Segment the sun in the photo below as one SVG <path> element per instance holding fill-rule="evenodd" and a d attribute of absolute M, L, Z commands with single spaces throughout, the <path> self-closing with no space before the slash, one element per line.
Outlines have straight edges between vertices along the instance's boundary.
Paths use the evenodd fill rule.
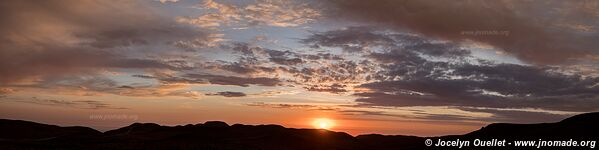
<path fill-rule="evenodd" d="M 315 128 L 324 129 L 330 129 L 335 126 L 335 122 L 333 120 L 326 118 L 319 118 L 315 119 L 312 123 L 312 124 Z"/>

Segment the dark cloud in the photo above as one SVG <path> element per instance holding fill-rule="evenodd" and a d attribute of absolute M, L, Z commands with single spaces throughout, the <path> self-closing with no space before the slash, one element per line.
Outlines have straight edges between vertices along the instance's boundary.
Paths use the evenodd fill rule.
<path fill-rule="evenodd" d="M 296 55 L 296 53 L 289 51 L 283 51 L 270 49 L 257 46 L 250 45 L 249 43 L 239 42 L 235 42 L 228 45 L 223 45 L 224 48 L 230 49 L 234 51 L 235 52 L 240 53 L 247 56 L 257 56 L 276 57 L 280 57 Z"/>
<path fill-rule="evenodd" d="M 178 69 L 178 68 L 159 61 L 147 59 L 139 59 L 127 58 L 99 50 L 93 49 L 82 49 L 66 47 L 57 47 L 50 45 L 38 45 L 45 48 L 41 51 L 29 51 L 33 49 L 19 49 L 19 47 L 12 47 L 4 51 L 0 52 L 0 62 L 0 73 L 3 77 L 0 81 L 0 83 L 5 83 L 18 82 L 19 80 L 26 79 L 29 77 L 59 75 L 68 75 L 72 73 L 93 73 L 99 68 L 153 68 L 174 69 Z"/>
<path fill-rule="evenodd" d="M 372 90 L 371 92 L 357 93 L 356 95 L 361 97 L 356 101 L 385 106 L 465 106 L 499 108 L 537 108 L 551 110 L 578 111 L 595 111 L 599 105 L 598 97 L 599 89 L 595 84 L 599 83 L 599 78 L 586 78 L 576 75 L 568 75 L 552 71 L 548 68 L 510 64 L 477 65 L 467 64 L 439 65 L 431 67 L 425 67 L 426 63 L 418 69 L 406 73 L 401 71 L 398 75 L 404 79 L 391 81 L 386 80 L 364 84 L 360 86 Z M 383 72 L 393 78 L 396 72 Z M 452 70 L 450 71 L 441 71 L 435 72 L 435 70 Z"/>
<path fill-rule="evenodd" d="M 302 86 L 306 89 L 313 91 L 328 92 L 332 93 L 339 94 L 347 92 L 346 84 L 353 84 L 362 82 L 367 79 L 367 74 L 373 71 L 373 69 L 370 63 L 366 61 L 361 61 L 359 62 L 347 60 L 338 60 L 340 61 L 326 62 L 318 63 L 318 65 L 308 66 L 301 68 L 290 68 L 280 69 L 283 71 L 292 74 L 295 78 L 295 83 Z"/>
<path fill-rule="evenodd" d="M 344 93 L 349 91 L 344 88 L 348 87 L 345 85 L 337 84 L 333 84 L 331 85 L 323 85 L 325 86 L 316 85 L 309 87 L 305 88 L 309 91 L 325 92 L 334 93 Z"/>
<path fill-rule="evenodd" d="M 333 106 L 311 105 L 297 104 L 275 103 L 269 103 L 259 102 L 255 102 L 253 103 L 249 103 L 245 105 L 249 106 L 262 107 L 271 108 L 290 109 L 297 109 L 316 110 L 326 110 L 324 111 L 339 110 Z"/>
<path fill-rule="evenodd" d="M 361 56 L 369 62 L 363 64 L 345 63 L 345 67 L 337 66 L 330 68 L 357 68 L 368 64 L 372 65 L 371 69 L 364 72 L 351 72 L 348 79 L 353 79 L 357 76 L 367 74 L 367 83 L 357 87 L 369 90 L 356 92 L 357 101 L 372 105 L 385 106 L 462 106 L 500 108 L 535 108 L 551 110 L 578 111 L 594 111 L 599 105 L 598 96 L 599 89 L 597 85 L 599 78 L 593 77 L 584 77 L 574 73 L 565 73 L 557 67 L 534 65 L 504 64 L 491 61 L 473 59 L 469 51 L 452 42 L 435 40 L 411 34 L 399 33 L 364 27 L 351 27 L 343 29 L 317 33 L 302 41 L 306 44 L 346 49 L 350 46 L 365 46 L 363 47 L 352 47 L 350 51 L 359 51 Z M 312 80 L 315 74 L 325 74 L 336 69 L 321 68 L 317 69 L 305 68 L 301 71 L 307 80 Z M 327 77 L 338 78 L 343 76 L 326 76 L 318 78 L 317 82 L 327 81 Z M 310 89 L 324 91 L 324 88 L 314 88 L 321 85 L 317 85 Z"/>
<path fill-rule="evenodd" d="M 573 59 L 599 54 L 597 41 L 599 37 L 596 33 L 599 21 L 596 11 L 599 7 L 598 1 L 561 1 L 557 0 L 547 1 L 520 1 L 516 0 L 500 1 L 488 1 L 480 0 L 456 2 L 452 1 L 420 0 L 397 1 L 391 0 L 373 1 L 349 0 L 324 1 L 330 18 L 341 18 L 360 21 L 367 23 L 389 27 L 393 29 L 414 31 L 429 37 L 434 37 L 459 42 L 466 40 L 471 40 L 492 45 L 521 59 L 530 62 L 544 64 L 553 64 L 560 63 Z M 361 39 L 366 39 L 366 41 L 352 41 L 341 38 L 337 39 L 317 34 L 318 41 L 323 41 L 337 43 L 341 41 L 350 41 L 344 43 L 352 43 L 366 46 L 371 43 L 367 41 L 384 41 L 388 39 L 366 34 L 356 34 Z M 337 45 L 349 49 L 359 49 L 364 46 Z M 316 44 L 330 47 L 330 44 Z M 357 33 L 363 32 L 363 30 L 356 30 Z M 352 37 L 347 35 L 342 37 Z"/>
<path fill-rule="evenodd" d="M 355 83 L 363 79 L 365 73 L 373 71 L 368 61 L 358 60 L 346 60 L 340 55 L 322 52 L 314 53 L 299 52 L 287 50 L 283 51 L 279 50 L 268 49 L 256 46 L 252 46 L 247 43 L 233 43 L 222 48 L 233 50 L 233 52 L 241 55 L 236 62 L 230 62 L 218 61 L 211 64 L 206 68 L 224 70 L 244 75 L 276 74 L 278 76 L 290 76 L 293 78 L 287 78 L 286 81 L 302 86 L 306 89 L 313 91 L 328 92 L 337 94 L 341 94 L 347 92 L 345 84 L 351 83 Z"/>
<path fill-rule="evenodd" d="M 131 86 L 123 85 L 124 86 L 120 86 L 117 88 L 131 89 L 135 89 L 135 88 Z"/>
<path fill-rule="evenodd" d="M 271 86 L 276 86 L 280 84 L 282 82 L 278 79 L 274 78 L 261 77 L 251 78 L 240 77 L 230 76 L 209 75 L 201 74 L 188 74 L 183 77 L 185 77 L 192 80 L 190 81 L 201 83 L 205 81 L 211 84 L 228 85 L 235 85 L 239 86 L 246 87 L 250 85 Z"/>
<path fill-rule="evenodd" d="M 240 42 L 231 44 L 230 48 L 235 52 L 240 53 L 247 57 L 243 58 L 247 60 L 247 59 L 257 61 L 262 58 L 266 58 L 268 60 L 266 62 L 287 66 L 292 66 L 301 64 L 305 61 L 301 58 L 301 55 L 297 53 L 289 51 L 285 51 L 269 49 L 260 47 L 252 46 L 247 43 L 238 43 Z"/>
<path fill-rule="evenodd" d="M 277 69 L 276 68 L 261 66 L 252 63 L 248 63 L 244 61 L 239 61 L 241 62 L 223 62 L 212 64 L 204 68 L 211 69 L 218 69 L 227 71 L 239 74 L 247 75 L 263 73 L 271 73 L 276 71 Z"/>
<path fill-rule="evenodd" d="M 0 26 L 0 74 L 0 84 L 9 84 L 25 80 L 39 80 L 49 76 L 55 76 L 93 73 L 106 68 L 150 68 L 173 69 L 190 69 L 179 66 L 175 66 L 163 61 L 139 57 L 130 57 L 137 55 L 131 53 L 142 51 L 135 46 L 154 45 L 168 46 L 170 43 L 185 40 L 195 40 L 207 37 L 207 33 L 188 27 L 180 25 L 170 19 L 157 15 L 155 9 L 144 3 L 132 1 L 122 1 L 112 2 L 89 0 L 76 1 L 72 0 L 52 0 L 40 2 L 27 0 L 23 1 L 10 1 L 0 1 L 0 11 L 2 19 Z M 126 47 L 131 49 L 122 50 Z"/>
<path fill-rule="evenodd" d="M 242 92 L 238 92 L 226 91 L 225 92 L 209 93 L 205 95 L 210 96 L 216 96 L 233 97 L 244 97 L 248 95 Z"/>
<path fill-rule="evenodd" d="M 350 27 L 345 29 L 328 31 L 320 33 L 317 32 L 312 34 L 309 38 L 303 39 L 300 42 L 311 45 L 311 47 L 315 48 L 319 48 L 323 46 L 328 47 L 339 47 L 346 51 L 351 52 L 357 52 L 364 51 L 366 47 L 384 45 L 388 44 L 393 43 L 393 39 L 387 36 L 381 34 L 373 33 L 373 29 L 369 27 Z"/>
<path fill-rule="evenodd" d="M 410 53 L 428 55 L 426 56 L 455 58 L 469 55 L 471 53 L 467 50 L 463 49 L 458 45 L 450 42 L 444 42 L 427 38 L 412 34 L 393 32 L 374 27 L 362 27 L 349 27 L 338 30 L 327 31 L 323 32 L 316 32 L 307 38 L 301 40 L 302 43 L 310 45 L 315 48 L 324 47 L 337 47 L 349 52 L 366 52 L 368 53 L 384 51 L 393 51 L 403 53 Z"/>
<path fill-rule="evenodd" d="M 300 54 L 300 55 L 303 59 L 312 60 L 325 60 L 336 61 L 345 60 L 341 56 L 329 53 L 319 53 L 315 54 Z"/>
<path fill-rule="evenodd" d="M 334 84 L 345 84 L 358 81 L 381 80 L 393 79 L 407 74 L 422 73 L 428 74 L 430 70 L 426 70 L 422 64 L 431 64 L 425 67 L 429 68 L 444 62 L 432 62 L 422 57 L 430 57 L 448 59 L 456 59 L 460 60 L 470 56 L 470 52 L 453 43 L 444 41 L 434 40 L 412 34 L 394 32 L 373 27 L 348 27 L 338 30 L 321 32 L 317 32 L 300 42 L 317 47 L 324 47 L 339 48 L 343 49 L 347 52 L 358 52 L 362 61 L 337 60 L 324 65 L 321 63 L 320 67 L 313 67 L 297 70 L 297 76 L 301 78 L 305 81 L 313 81 L 317 83 L 328 82 L 337 82 Z M 317 87 L 322 85 L 311 85 L 306 88 L 315 91 L 329 91 L 335 93 L 341 93 L 346 89 L 334 88 L 327 88 Z M 416 70 L 422 70 L 419 72 L 413 72 Z"/>
<path fill-rule="evenodd" d="M 467 76 L 471 77 L 471 80 L 482 81 L 487 81 L 480 83 L 480 88 L 492 91 L 496 91 L 501 94 L 506 95 L 511 95 L 521 97 L 525 96 L 534 97 L 548 97 L 572 95 L 573 96 L 580 96 L 580 98 L 591 97 L 596 96 L 599 89 L 595 84 L 599 83 L 599 78 L 590 77 L 586 78 L 576 75 L 566 75 L 559 72 L 554 72 L 549 67 L 539 67 L 510 64 L 500 64 L 491 66 L 485 65 L 461 65 L 454 71 L 454 75 L 459 76 Z"/>
<path fill-rule="evenodd" d="M 271 59 L 270 57 L 270 61 L 276 64 L 284 65 L 288 65 L 288 66 L 300 64 L 304 61 L 303 60 L 299 58 L 291 58 L 287 59 L 289 58 L 272 57 Z"/>
<path fill-rule="evenodd" d="M 131 76 L 141 78 L 148 79 L 152 79 L 156 78 L 156 77 L 149 75 L 133 75 Z"/>
<path fill-rule="evenodd" d="M 201 84 L 207 84 L 228 85 L 234 85 L 238 86 L 247 87 L 250 85 L 269 86 L 276 86 L 281 85 L 281 81 L 276 78 L 258 77 L 252 78 L 254 77 L 247 77 L 225 76 L 220 75 L 200 74 L 186 74 L 182 76 L 160 75 L 153 76 L 145 75 L 134 75 L 134 77 L 146 78 L 151 79 L 156 79 L 162 82 L 167 84 L 172 83 L 178 83 Z"/>

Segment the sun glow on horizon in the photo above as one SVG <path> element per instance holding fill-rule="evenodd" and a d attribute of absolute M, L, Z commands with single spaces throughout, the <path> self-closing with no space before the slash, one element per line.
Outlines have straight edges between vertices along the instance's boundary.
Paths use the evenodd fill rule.
<path fill-rule="evenodd" d="M 322 129 L 330 129 L 334 127 L 335 126 L 335 122 L 333 120 L 326 118 L 319 118 L 315 119 L 312 123 L 312 124 L 315 128 Z"/>

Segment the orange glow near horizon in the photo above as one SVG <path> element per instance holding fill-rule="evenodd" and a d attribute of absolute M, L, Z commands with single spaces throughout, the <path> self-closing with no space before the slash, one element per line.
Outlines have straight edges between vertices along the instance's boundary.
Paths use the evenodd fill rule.
<path fill-rule="evenodd" d="M 319 118 L 315 119 L 312 123 L 312 124 L 315 128 L 322 129 L 326 129 L 328 130 L 332 128 L 336 125 L 334 121 L 330 119 L 326 118 Z"/>

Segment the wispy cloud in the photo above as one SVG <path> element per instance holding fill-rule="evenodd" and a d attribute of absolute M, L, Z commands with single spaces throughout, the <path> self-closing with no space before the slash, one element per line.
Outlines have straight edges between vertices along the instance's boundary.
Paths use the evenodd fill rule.
<path fill-rule="evenodd" d="M 116 107 L 106 103 L 100 101 L 90 100 L 67 100 L 49 99 L 34 97 L 30 97 L 32 98 L 16 98 L 18 99 L 13 98 L 7 99 L 9 100 L 17 102 L 28 103 L 40 105 L 44 105 L 62 107 L 68 107 L 82 109 L 127 109 L 129 108 L 121 107 Z"/>
<path fill-rule="evenodd" d="M 226 91 L 225 92 L 221 92 L 211 93 L 205 94 L 208 96 L 215 96 L 232 97 L 244 97 L 248 95 L 242 92 L 238 92 Z"/>

